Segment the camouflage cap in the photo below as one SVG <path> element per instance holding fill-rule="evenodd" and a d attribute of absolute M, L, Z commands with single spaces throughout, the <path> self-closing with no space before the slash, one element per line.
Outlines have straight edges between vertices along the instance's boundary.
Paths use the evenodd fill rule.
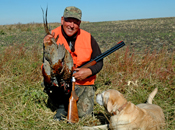
<path fill-rule="evenodd" d="M 70 17 L 75 18 L 81 21 L 82 13 L 80 9 L 76 7 L 72 6 L 67 7 L 65 8 L 63 17 Z"/>

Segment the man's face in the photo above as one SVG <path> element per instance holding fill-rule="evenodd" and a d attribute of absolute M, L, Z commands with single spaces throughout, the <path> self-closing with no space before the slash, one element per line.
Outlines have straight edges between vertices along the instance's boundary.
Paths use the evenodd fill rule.
<path fill-rule="evenodd" d="M 61 17 L 61 23 L 63 26 L 63 28 L 65 32 L 68 36 L 73 36 L 79 29 L 81 21 L 77 20 L 79 19 L 71 18 L 67 18 Z"/>

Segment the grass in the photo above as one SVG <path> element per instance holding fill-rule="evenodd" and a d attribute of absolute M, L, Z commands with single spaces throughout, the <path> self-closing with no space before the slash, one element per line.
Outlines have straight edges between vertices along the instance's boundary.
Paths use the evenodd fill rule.
<path fill-rule="evenodd" d="M 105 51 L 121 40 L 127 45 L 104 59 L 104 67 L 97 76 L 96 85 L 97 89 L 96 93 L 99 93 L 107 89 L 116 89 L 121 92 L 125 96 L 127 100 L 137 104 L 145 102 L 150 92 L 156 87 L 158 87 L 158 92 L 153 101 L 153 103 L 162 107 L 166 120 L 166 129 L 169 130 L 175 129 L 175 97 L 175 53 L 174 48 L 175 42 L 175 17 L 170 18 L 152 19 L 139 20 L 119 21 L 88 23 L 82 23 L 80 27 L 90 32 L 99 44 L 102 51 Z M 67 124 L 66 120 L 60 122 L 52 120 L 55 113 L 46 107 L 47 101 L 47 95 L 43 92 L 43 88 L 41 86 L 42 79 L 40 67 L 42 63 L 42 46 L 43 38 L 45 35 L 43 25 L 38 23 L 20 24 L 14 25 L 6 25 L 0 26 L 0 109 L 0 129 L 73 129 L 81 129 L 82 126 L 90 126 L 108 123 L 109 116 L 104 109 L 95 102 L 94 111 L 94 115 L 81 118 L 78 124 Z M 55 28 L 60 23 L 51 23 L 51 28 Z"/>

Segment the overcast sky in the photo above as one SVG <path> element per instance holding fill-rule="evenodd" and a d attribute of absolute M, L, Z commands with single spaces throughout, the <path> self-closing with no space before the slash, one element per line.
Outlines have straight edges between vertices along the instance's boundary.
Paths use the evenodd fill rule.
<path fill-rule="evenodd" d="M 15 24 L 20 22 L 22 24 L 34 22 L 37 23 L 42 23 L 42 12 L 41 7 L 45 10 L 48 5 L 48 22 L 60 22 L 60 19 L 63 14 L 65 7 L 70 6 L 75 6 L 81 9 L 82 11 L 82 21 L 98 22 L 101 21 L 111 21 L 126 20 L 151 18 L 170 17 L 175 17 L 175 0 L 0 0 L 0 25 L 9 24 Z"/>

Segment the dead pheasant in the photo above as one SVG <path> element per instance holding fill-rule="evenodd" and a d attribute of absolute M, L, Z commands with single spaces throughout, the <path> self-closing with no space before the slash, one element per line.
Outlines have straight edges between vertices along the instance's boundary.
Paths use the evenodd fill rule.
<path fill-rule="evenodd" d="M 43 47 L 44 53 L 44 59 L 43 66 L 42 70 L 44 79 L 44 83 L 47 90 L 47 87 L 51 88 L 52 85 L 57 86 L 59 87 L 64 85 L 69 86 L 71 83 L 72 76 L 73 70 L 73 60 L 70 53 L 65 48 L 63 44 L 57 44 L 57 40 L 59 37 L 58 35 L 56 40 L 55 38 L 51 38 L 51 42 L 44 43 Z M 44 15 L 44 11 L 42 8 L 43 14 L 43 21 L 46 34 L 51 34 L 48 27 L 47 18 L 47 10 L 46 8 L 45 18 Z"/>

